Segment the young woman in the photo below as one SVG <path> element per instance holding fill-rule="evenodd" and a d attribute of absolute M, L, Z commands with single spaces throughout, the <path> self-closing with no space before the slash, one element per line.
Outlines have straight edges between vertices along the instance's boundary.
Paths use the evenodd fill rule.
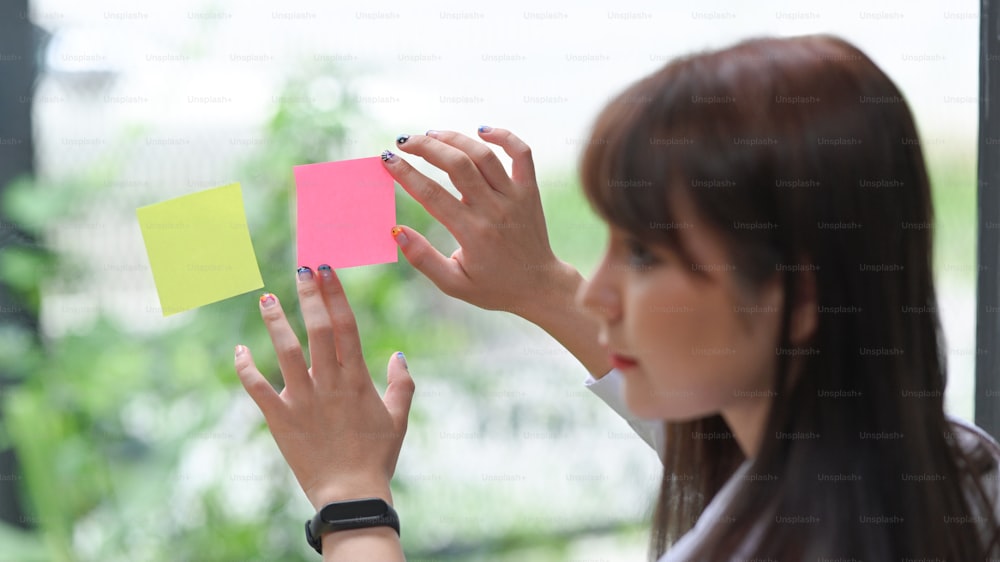
<path fill-rule="evenodd" d="M 653 529 L 652 554 L 665 560 L 984 560 L 998 555 L 997 485 L 1000 448 L 986 433 L 944 414 L 945 356 L 932 279 L 930 189 L 913 118 L 898 89 L 862 52 L 836 37 L 749 40 L 730 48 L 679 59 L 628 88 L 599 115 L 580 168 L 585 193 L 610 228 L 610 245 L 589 282 L 551 254 L 529 149 L 508 131 L 481 127 L 480 138 L 503 148 L 513 161 L 510 177 L 487 146 L 454 132 L 434 132 L 398 138 L 398 148 L 444 169 L 463 196 L 459 202 L 392 153 L 384 155 L 389 172 L 455 235 L 462 248 L 446 259 L 409 227 L 392 232 L 408 260 L 446 293 L 485 308 L 514 310 L 549 331 L 593 374 L 587 384 L 627 419 L 661 453 L 665 472 Z M 262 312 L 278 352 L 286 387 L 278 396 L 258 372 L 245 348 L 237 347 L 236 367 L 304 490 L 317 509 L 331 502 L 375 496 L 391 503 L 389 484 L 404 433 L 413 385 L 400 354 L 389 361 L 387 394 L 380 402 L 362 360 L 356 325 L 336 277 L 327 267 L 317 275 L 300 269 L 299 296 L 308 330 L 311 370 L 273 295 L 262 298 Z M 397 533 L 386 525 L 325 533 L 321 540 L 325 560 L 402 560 Z M 528 228 L 502 230 L 492 225 L 517 222 Z"/>

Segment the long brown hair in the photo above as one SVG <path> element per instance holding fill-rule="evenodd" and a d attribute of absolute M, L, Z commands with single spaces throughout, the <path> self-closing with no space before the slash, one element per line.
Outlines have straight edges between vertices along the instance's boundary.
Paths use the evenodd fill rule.
<path fill-rule="evenodd" d="M 645 241 L 668 246 L 687 257 L 671 202 L 685 196 L 703 220 L 724 235 L 738 281 L 755 288 L 779 275 L 785 296 L 772 401 L 762 444 L 736 494 L 699 548 L 698 559 L 724 560 L 741 554 L 786 561 L 845 556 L 863 560 L 896 560 L 907 557 L 978 561 L 998 552 L 995 516 L 981 479 L 997 467 L 986 450 L 963 453 L 944 414 L 946 357 L 932 278 L 932 203 L 923 155 L 910 110 L 893 82 L 861 51 L 841 39 L 828 36 L 749 40 L 726 49 L 680 58 L 625 90 L 599 115 L 581 164 L 581 177 L 590 203 L 608 222 Z M 668 423 L 664 471 L 651 542 L 651 556 L 657 557 L 687 531 L 744 458 L 723 419 L 717 415 L 685 423 Z M 818 324 L 810 341 L 793 347 L 789 337 L 790 307 L 802 297 L 804 272 L 814 277 Z M 793 377 L 789 371 L 789 356 L 800 353 L 803 368 Z M 741 551 L 750 532 L 760 535 L 751 553 Z"/>

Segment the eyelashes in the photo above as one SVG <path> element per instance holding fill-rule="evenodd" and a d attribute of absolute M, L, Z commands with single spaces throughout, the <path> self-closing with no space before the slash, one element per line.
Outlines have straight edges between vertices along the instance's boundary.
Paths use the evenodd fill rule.
<path fill-rule="evenodd" d="M 650 266 L 659 262 L 656 257 L 647 245 L 633 238 L 625 238 L 624 243 L 627 252 L 630 265 L 641 266 Z"/>

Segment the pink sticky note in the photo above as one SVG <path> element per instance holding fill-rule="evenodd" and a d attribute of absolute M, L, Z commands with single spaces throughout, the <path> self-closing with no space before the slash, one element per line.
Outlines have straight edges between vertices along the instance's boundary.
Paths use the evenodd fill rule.
<path fill-rule="evenodd" d="M 314 271 L 322 263 L 338 268 L 393 262 L 397 262 L 397 247 L 390 232 L 395 223 L 394 179 L 385 171 L 379 157 L 359 159 L 295 166 L 294 172 L 297 194 L 297 237 L 298 265 L 311 267 Z"/>

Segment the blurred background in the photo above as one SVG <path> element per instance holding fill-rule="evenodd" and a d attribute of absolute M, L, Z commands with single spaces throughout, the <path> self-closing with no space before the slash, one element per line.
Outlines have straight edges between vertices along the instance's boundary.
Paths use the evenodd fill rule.
<path fill-rule="evenodd" d="M 532 145 L 555 253 L 588 275 L 602 250 L 605 232 L 579 194 L 575 167 L 591 121 L 611 95 L 678 55 L 756 36 L 831 32 L 857 43 L 898 83 L 915 111 L 935 190 L 938 292 L 949 348 L 948 410 L 956 416 L 972 419 L 975 309 L 975 186 L 979 15 L 976 1 L 916 1 L 805 3 L 792 0 L 575 3 L 362 2 L 176 0 L 168 5 L 125 1 L 7 0 L 0 15 L 0 89 L 10 102 L 0 107 L 7 136 L 0 136 L 3 217 L 0 223 L 0 561 L 62 560 L 316 560 L 303 539 L 302 522 L 313 513 L 230 366 L 235 343 L 249 344 L 263 373 L 279 374 L 252 293 L 163 319 L 135 215 L 136 207 L 240 180 L 266 290 L 294 300 L 293 165 L 370 156 L 392 147 L 396 135 L 448 128 L 472 135 L 479 124 L 508 127 Z M 445 297 L 401 258 L 401 262 L 342 271 L 377 386 L 384 387 L 385 362 L 397 348 L 405 351 L 418 388 L 393 491 L 409 560 L 615 561 L 644 559 L 650 512 L 661 474 L 653 451 L 581 385 L 587 372 L 539 329 L 507 313 L 483 311 Z M 398 221 L 422 231 L 447 255 L 455 241 L 397 186 Z M 418 161 L 414 165 L 449 186 L 444 175 Z"/>

